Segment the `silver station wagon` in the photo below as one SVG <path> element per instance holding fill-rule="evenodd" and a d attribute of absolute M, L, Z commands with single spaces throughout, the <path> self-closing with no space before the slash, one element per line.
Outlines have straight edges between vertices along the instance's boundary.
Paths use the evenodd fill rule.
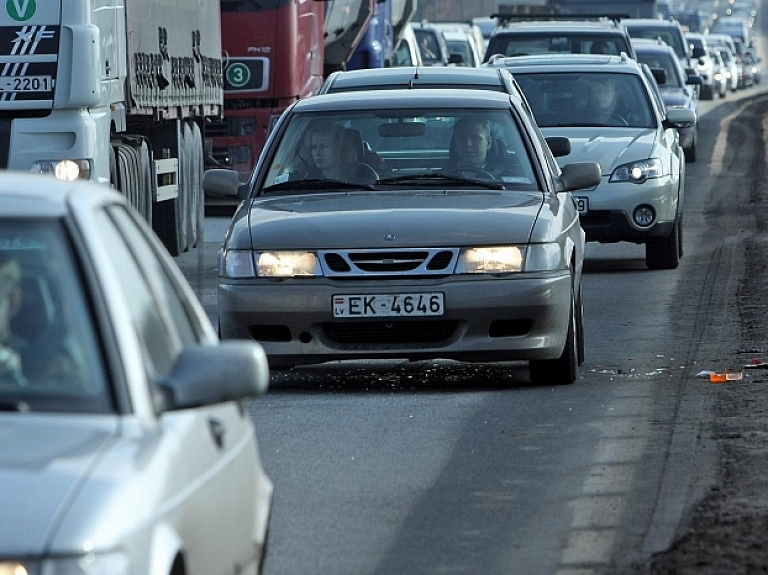
<path fill-rule="evenodd" d="M 570 190 L 595 186 L 600 180 L 597 162 L 573 163 L 559 168 L 551 150 L 568 152 L 568 141 L 562 138 L 544 139 L 517 96 L 490 91 L 441 89 L 437 90 L 382 90 L 323 95 L 299 101 L 282 115 L 248 183 L 240 185 L 232 171 L 208 170 L 203 184 L 207 194 L 236 195 L 244 199 L 233 218 L 220 253 L 218 304 L 221 337 L 258 340 L 263 346 L 273 369 L 335 360 L 399 358 L 474 361 L 530 360 L 531 380 L 543 383 L 570 383 L 576 380 L 583 353 L 581 286 L 584 235 Z"/>

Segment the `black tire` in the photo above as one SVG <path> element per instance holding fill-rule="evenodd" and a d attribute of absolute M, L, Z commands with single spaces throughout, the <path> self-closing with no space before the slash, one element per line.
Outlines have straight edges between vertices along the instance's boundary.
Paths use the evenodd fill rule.
<path fill-rule="evenodd" d="M 577 348 L 578 365 L 582 365 L 585 360 L 585 339 L 584 316 L 582 286 L 579 286 L 578 295 L 576 301 L 576 326 Z"/>
<path fill-rule="evenodd" d="M 679 248 L 679 229 L 680 219 L 676 220 L 672 232 L 666 237 L 659 237 L 649 238 L 646 244 L 646 265 L 650 270 L 667 269 L 674 269 L 678 268 L 680 255 Z"/>
<path fill-rule="evenodd" d="M 683 239 L 683 232 L 684 228 L 683 221 L 683 216 L 679 214 L 677 226 L 678 230 L 678 258 L 682 258 L 684 254 Z"/>
<path fill-rule="evenodd" d="M 572 288 L 568 330 L 564 348 L 562 354 L 555 360 L 530 360 L 529 365 L 529 371 L 531 382 L 536 385 L 569 385 L 574 383 L 578 377 L 579 353 L 579 344 L 577 340 L 579 331 L 576 308 L 576 299 Z"/>

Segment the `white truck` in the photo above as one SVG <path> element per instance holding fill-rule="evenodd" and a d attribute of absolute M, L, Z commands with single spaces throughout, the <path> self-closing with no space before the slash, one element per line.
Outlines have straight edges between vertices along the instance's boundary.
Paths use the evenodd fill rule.
<path fill-rule="evenodd" d="M 220 118 L 223 112 L 220 12 L 218 0 L 5 0 L 0 7 L 0 168 L 50 174 L 61 179 L 89 179 L 120 189 L 151 224 L 173 256 L 185 251 L 202 239 L 204 205 L 202 187 L 204 145 L 203 136 L 206 119 Z"/>

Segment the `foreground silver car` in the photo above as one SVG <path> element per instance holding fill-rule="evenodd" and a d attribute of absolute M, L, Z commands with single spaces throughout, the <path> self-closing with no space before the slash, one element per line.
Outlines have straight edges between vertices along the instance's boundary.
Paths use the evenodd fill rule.
<path fill-rule="evenodd" d="M 141 575 L 259 573 L 263 559 L 273 488 L 262 467 L 251 422 L 240 401 L 264 392 L 269 382 L 266 358 L 257 343 L 219 342 L 213 326 L 177 267 L 149 228 L 119 194 L 100 186 L 59 182 L 43 176 L 0 174 L 0 478 L 3 519 L 0 529 L 0 573 L 67 575 L 86 574 Z"/>
<path fill-rule="evenodd" d="M 235 214 L 220 254 L 218 306 L 222 338 L 257 339 L 264 347 L 273 368 L 341 359 L 386 358 L 447 358 L 470 361 L 530 360 L 531 377 L 535 382 L 570 383 L 576 379 L 578 363 L 583 359 L 581 288 L 584 237 L 570 190 L 597 185 L 600 167 L 594 162 L 563 166 L 562 174 L 547 145 L 517 96 L 490 91 L 437 89 L 355 92 L 318 96 L 298 102 L 281 117 L 249 182 L 239 190 L 246 199 Z M 236 194 L 237 182 L 232 171 L 210 170 L 204 176 L 206 193 Z M 342 168 L 333 172 L 327 166 L 325 147 L 332 136 Z M 466 147 L 483 155 L 482 165 L 460 162 Z M 551 140 L 555 150 L 569 144 L 563 138 Z M 471 125 L 480 131 L 469 136 L 460 130 Z"/>

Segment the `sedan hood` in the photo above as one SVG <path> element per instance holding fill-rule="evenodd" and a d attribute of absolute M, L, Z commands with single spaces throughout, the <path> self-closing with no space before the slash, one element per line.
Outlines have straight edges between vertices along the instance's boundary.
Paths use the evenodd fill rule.
<path fill-rule="evenodd" d="M 72 501 L 98 459 L 105 446 L 116 433 L 116 425 L 112 418 L 100 418 L 95 423 L 89 415 L 24 415 L 13 413 L 0 417 L 0 484 L 2 488 L 3 514 L 3 526 L 0 530 L 0 556 L 38 555 L 48 544 Z"/>
<path fill-rule="evenodd" d="M 229 247 L 247 247 L 258 249 L 290 249 L 389 248 L 415 246 L 426 247 L 477 245 L 497 243 L 526 243 L 529 239 L 544 198 L 542 192 L 518 192 L 484 190 L 456 191 L 437 190 L 413 192 L 383 192 L 319 193 L 254 199 L 249 215 L 253 246 L 246 242 L 247 226 L 235 224 L 230 232 Z"/>
<path fill-rule="evenodd" d="M 595 161 L 599 163 L 604 176 L 610 175 L 616 167 L 629 162 L 647 159 L 652 155 L 657 138 L 657 131 L 653 129 L 623 128 L 547 128 L 542 130 L 545 136 L 553 136 L 557 135 L 568 137 L 571 142 L 572 149 L 571 153 L 558 159 L 561 164 L 589 161 Z"/>
<path fill-rule="evenodd" d="M 667 89 L 662 89 L 662 95 L 664 102 L 667 107 L 677 106 L 690 107 L 691 97 L 683 88 L 669 88 Z"/>

